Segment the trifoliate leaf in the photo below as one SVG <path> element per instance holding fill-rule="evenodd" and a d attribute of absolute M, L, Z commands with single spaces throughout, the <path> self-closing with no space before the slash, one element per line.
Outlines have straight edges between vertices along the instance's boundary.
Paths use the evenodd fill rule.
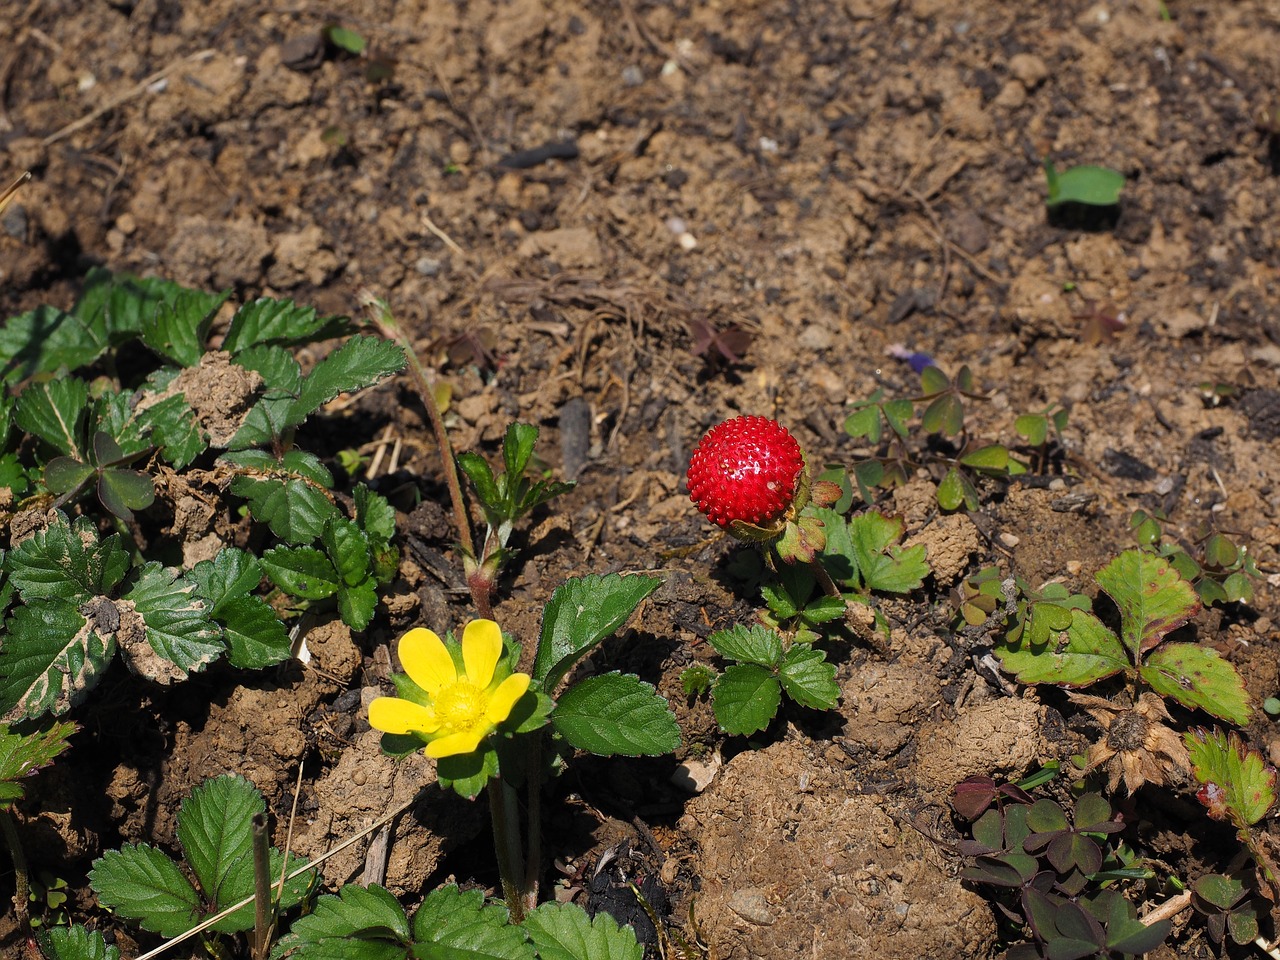
<path fill-rule="evenodd" d="M 261 795 L 248 781 L 236 776 L 222 776 L 202 783 L 181 803 L 177 819 L 177 836 L 187 862 L 192 868 L 204 897 L 211 903 L 220 907 L 228 906 L 252 889 L 252 846 L 251 821 L 255 814 L 264 813 L 266 808 Z M 241 892 L 247 878 L 249 889 Z"/>
<path fill-rule="evenodd" d="M 1200 609 L 1201 603 L 1192 586 L 1185 580 L 1163 559 L 1145 551 L 1127 550 L 1095 574 L 1097 583 L 1115 602 L 1121 613 L 1121 639 L 1136 661 L 1141 653 L 1153 648 L 1170 632 L 1190 620 Z"/>
<path fill-rule="evenodd" d="M 226 600 L 217 617 L 223 628 L 223 636 L 228 648 L 228 660 L 233 666 L 243 669 L 260 669 L 280 662 L 290 657 L 291 645 L 287 629 L 271 607 L 263 598 L 256 596 L 240 596 Z"/>
<path fill-rule="evenodd" d="M 369 336 L 354 336 L 319 363 L 304 380 L 301 389 L 286 418 L 289 426 L 300 424 L 313 412 L 342 393 L 359 390 L 403 369 L 405 358 L 403 350 L 392 342 Z"/>
<path fill-rule="evenodd" d="M 508 909 L 500 905 L 486 905 L 484 896 L 480 890 L 460 891 L 456 885 L 446 885 L 429 893 L 413 918 L 413 936 L 418 945 L 415 954 L 426 958 L 439 957 L 443 960 L 532 960 L 536 954 L 521 927 L 509 925 Z"/>
<path fill-rule="evenodd" d="M 340 516 L 336 508 L 323 491 L 307 481 L 299 479 L 283 480 L 241 476 L 232 481 L 231 493 L 247 499 L 251 513 L 256 520 L 266 523 L 275 535 L 288 543 L 303 544 L 311 543 L 320 537 L 325 524 L 331 517 Z"/>
<path fill-rule="evenodd" d="M 347 321 L 339 317 L 319 317 L 314 308 L 299 306 L 291 300 L 262 298 L 242 305 L 231 321 L 222 349 L 232 353 L 238 353 L 255 345 L 272 343 L 277 344 L 308 342 L 328 338 L 341 332 Z"/>
<path fill-rule="evenodd" d="M 1005 670 L 1011 672 L 1023 683 L 1052 683 L 1075 687 L 1084 686 L 1129 668 L 1129 660 L 1118 638 L 1092 613 L 1075 608 L 1065 643 L 1058 639 L 1041 647 L 1023 641 L 1016 644 L 997 644 L 993 651 Z"/>
<path fill-rule="evenodd" d="M 94 524 L 86 516 L 69 523 L 65 514 L 58 510 L 47 529 L 33 534 L 8 555 L 7 562 L 10 579 L 23 598 L 29 601 L 48 598 L 61 598 L 81 604 L 93 597 L 110 593 L 129 571 L 129 555 L 120 547 L 118 535 L 113 534 L 100 542 Z"/>
<path fill-rule="evenodd" d="M 1235 732 L 1224 733 L 1219 730 L 1194 729 L 1186 733 L 1184 739 L 1189 752 L 1195 777 L 1205 787 L 1197 794 L 1213 818 L 1230 822 L 1243 830 L 1259 822 L 1276 802 L 1276 771 L 1267 765 L 1260 754 L 1248 747 Z"/>
<path fill-rule="evenodd" d="M 375 612 L 377 600 L 376 581 L 371 574 L 363 581 L 353 586 L 341 585 L 338 592 L 338 609 L 343 622 L 354 630 L 360 631 L 367 628 Z"/>
<path fill-rule="evenodd" d="M 572 746 L 600 756 L 625 755 L 659 755 L 675 750 L 680 742 L 679 728 L 667 702 L 652 686 L 633 675 L 611 672 L 588 677 L 570 686 L 559 698 L 551 718 L 553 726 Z"/>
<path fill-rule="evenodd" d="M 1241 727 L 1248 724 L 1251 713 L 1251 704 L 1242 679 L 1233 665 L 1213 650 L 1193 643 L 1167 644 L 1152 652 L 1138 671 L 1141 676 L 1157 693 L 1175 700 L 1190 708 L 1200 708 L 1214 716 Z"/>
<path fill-rule="evenodd" d="M 24 785 L 22 781 L 50 763 L 69 746 L 68 739 L 78 728 L 72 723 L 57 722 L 43 730 L 27 734 L 11 733 L 8 724 L 0 723 L 0 813 L 9 808 L 24 796 Z"/>
<path fill-rule="evenodd" d="M 343 582 L 349 587 L 364 582 L 369 576 L 369 538 L 356 523 L 339 516 L 331 516 L 322 530 L 321 541 L 328 556 Z"/>
<path fill-rule="evenodd" d="M 340 889 L 338 896 L 326 895 L 318 898 L 312 912 L 293 921 L 290 935 L 279 943 L 272 958 L 287 956 L 292 960 L 406 960 L 412 942 L 408 919 L 396 899 L 383 888 L 372 884 L 367 888 L 348 883 Z"/>
<path fill-rule="evenodd" d="M 97 493 L 100 501 L 113 515 L 127 522 L 132 521 L 134 516 L 133 511 L 145 509 L 155 501 L 154 481 L 146 473 L 124 469 L 112 468 L 100 470 L 97 486 Z"/>
<path fill-rule="evenodd" d="M 84 927 L 78 924 L 70 927 L 52 927 L 37 937 L 44 956 L 50 960 L 119 960 L 119 949 L 113 945 L 107 945 L 102 934 L 96 931 L 90 932 Z"/>
<path fill-rule="evenodd" d="M 75 458 L 64 456 L 52 458 L 45 466 L 44 477 L 45 485 L 49 492 L 57 496 L 67 493 L 78 488 L 97 472 L 94 467 Z"/>
<path fill-rule="evenodd" d="M 281 546 L 272 548 L 263 554 L 262 565 L 267 574 L 278 587 L 295 596 L 310 600 L 320 600 L 333 596 L 343 583 L 333 565 L 323 552 L 313 547 L 287 547 Z"/>
<path fill-rule="evenodd" d="M 49 712 L 61 714 L 80 703 L 108 667 L 116 649 L 114 635 L 101 636 L 90 624 L 74 603 L 62 598 L 51 598 L 16 607 L 5 625 L 6 640 L 0 647 L 0 716 L 7 720 L 34 718 Z"/>
<path fill-rule="evenodd" d="M 211 621 L 206 603 L 197 594 L 195 584 L 180 575 L 177 570 L 153 561 L 144 565 L 138 573 L 134 585 L 125 595 L 145 624 L 145 640 L 120 633 L 121 654 L 136 673 L 162 683 L 185 677 L 188 673 L 201 670 L 223 652 L 221 630 Z"/>
<path fill-rule="evenodd" d="M 835 665 L 827 663 L 824 651 L 796 646 L 787 652 L 779 669 L 779 678 L 786 693 L 794 701 L 804 707 L 826 710 L 834 708 L 839 698 L 840 689 L 834 678 L 837 671 Z"/>
<path fill-rule="evenodd" d="M 630 617 L 638 605 L 663 582 L 659 579 L 647 576 L 610 574 L 569 579 L 555 590 L 545 609 L 533 670 L 533 677 L 550 693 L 578 660 L 605 638 L 620 628 Z"/>
<path fill-rule="evenodd" d="M 30 383 L 18 397 L 14 412 L 15 423 L 22 429 L 40 438 L 63 455 L 85 459 L 83 444 L 84 425 L 88 403 L 88 387 L 83 381 L 73 377 Z"/>
<path fill-rule="evenodd" d="M 776 714 L 781 701 L 781 684 L 769 669 L 753 664 L 736 664 L 728 667 L 713 686 L 713 710 L 720 727 L 730 734 L 741 735 L 754 733 L 767 727 Z"/>
<path fill-rule="evenodd" d="M 750 625 L 736 624 L 728 629 L 714 632 L 706 638 L 716 652 L 725 658 L 745 663 L 753 663 L 770 668 L 775 667 L 783 656 L 783 642 L 777 632 L 761 625 Z"/>
<path fill-rule="evenodd" d="M 523 925 L 533 942 L 539 960 L 642 960 L 645 948 L 637 942 L 633 929 L 621 926 L 604 910 L 591 919 L 579 905 L 568 903 L 545 903 L 527 915 Z"/>
<path fill-rule="evenodd" d="M 0 327 L 0 380 L 12 384 L 42 373 L 51 373 L 62 367 L 73 370 L 89 364 L 102 354 L 108 345 L 103 331 L 95 325 L 88 324 L 81 318 L 48 305 L 42 305 L 29 312 L 7 319 Z"/>
<path fill-rule="evenodd" d="M 90 884 L 101 904 L 123 918 L 137 921 L 143 928 L 167 937 L 177 936 L 195 926 L 201 917 L 201 904 L 199 896 L 176 863 L 162 852 L 147 844 L 127 844 L 119 850 L 108 852 L 94 862 L 89 875 Z"/>

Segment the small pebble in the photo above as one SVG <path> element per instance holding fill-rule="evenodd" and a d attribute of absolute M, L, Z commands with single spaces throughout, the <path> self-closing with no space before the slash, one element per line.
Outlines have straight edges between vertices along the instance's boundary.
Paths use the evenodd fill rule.
<path fill-rule="evenodd" d="M 776 916 L 774 909 L 770 906 L 765 892 L 762 888 L 750 887 L 735 891 L 730 898 L 728 904 L 731 910 L 747 921 L 760 925 L 770 926 L 775 922 Z"/>
<path fill-rule="evenodd" d="M 1007 532 L 1003 532 L 998 535 L 1000 540 L 1007 548 L 1015 548 L 1020 542 L 1020 538 L 1014 534 Z"/>

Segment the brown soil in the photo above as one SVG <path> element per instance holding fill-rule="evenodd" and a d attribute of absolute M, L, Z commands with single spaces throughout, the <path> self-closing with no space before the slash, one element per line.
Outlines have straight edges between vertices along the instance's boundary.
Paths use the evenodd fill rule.
<path fill-rule="evenodd" d="M 549 593 L 568 575 L 657 571 L 667 582 L 600 660 L 646 677 L 675 703 L 687 744 L 676 761 L 585 761 L 556 787 L 543 848 L 564 866 L 568 891 L 608 853 L 618 880 L 659 876 L 678 924 L 693 897 L 703 935 L 723 958 L 987 958 L 998 952 L 996 919 L 946 851 L 948 789 L 973 773 L 1009 778 L 1086 746 L 1064 699 L 1019 690 L 981 666 L 981 647 L 950 630 L 949 586 L 984 564 L 1093 593 L 1092 572 L 1132 542 L 1125 521 L 1136 506 L 1165 508 L 1184 538 L 1207 518 L 1250 544 L 1264 570 L 1280 571 L 1276 375 L 1280 353 L 1280 131 L 1280 14 L 1273 0 L 1210 0 L 1197 4 L 1135 0 L 1041 4 L 889 0 L 800 3 L 349 2 L 340 20 L 371 42 L 363 59 L 314 46 L 328 7 L 130 2 L 8 4 L 0 13 L 14 41 L 0 52 L 0 177 L 35 171 L 0 230 L 1 315 L 70 301 L 90 264 L 354 314 L 362 288 L 385 298 L 454 391 L 449 423 L 456 446 L 491 453 L 512 417 L 541 426 L 540 455 L 579 484 L 524 540 L 495 612 L 507 631 L 532 639 Z M 789 715 L 751 746 L 718 733 L 708 705 L 680 693 L 679 671 L 711 656 L 706 634 L 752 617 L 759 600 L 724 572 L 740 550 L 710 534 L 681 488 L 688 451 L 707 427 L 738 412 L 780 417 L 817 461 L 849 464 L 862 449 L 841 432 L 846 406 L 877 389 L 910 396 L 915 378 L 886 348 L 900 341 L 953 372 L 968 363 L 990 401 L 970 405 L 974 436 L 1012 441 L 1014 417 L 1052 402 L 1069 407 L 1064 489 L 989 488 L 973 515 L 939 515 L 930 482 L 916 481 L 886 497 L 936 567 L 926 591 L 880 604 L 893 629 L 887 658 L 856 647 L 840 654 L 840 716 Z M 405 511 L 402 575 L 366 634 L 325 626 L 308 639 L 312 662 L 252 677 L 217 671 L 176 687 L 143 686 L 114 670 L 67 759 L 43 775 L 24 816 L 34 864 L 71 880 L 70 916 L 112 929 L 83 882 L 91 858 L 124 840 L 172 844 L 175 803 L 205 778 L 231 770 L 253 780 L 285 823 L 299 764 L 305 760 L 298 847 L 311 855 L 344 838 L 431 779 L 425 759 L 398 766 L 380 757 L 362 708 L 390 673 L 389 644 L 411 623 L 447 630 L 468 619 L 430 430 L 406 380 L 330 409 L 303 439 L 322 454 L 383 441 L 388 448 L 375 483 Z M 482 813 L 436 793 L 395 827 L 384 882 L 408 902 L 447 877 L 492 884 Z M 1264 584 L 1251 609 L 1202 613 L 1194 626 L 1239 668 L 1257 699 L 1277 690 L 1277 597 Z M 1118 168 L 1128 179 L 1115 222 L 1046 220 L 1041 156 Z M 1195 808 L 1170 802 L 1144 840 L 1183 870 L 1205 865 L 1181 835 L 1206 829 Z M 223 542 L 194 494 L 173 530 L 193 562 Z M 735 362 L 694 350 L 707 327 L 744 331 Z M 1207 956 L 1203 929 L 1182 917 L 1163 956 Z M 329 883 L 380 874 L 361 848 L 326 868 Z M 1243 399 L 1209 406 L 1194 385 L 1207 380 L 1239 385 Z M 697 797 L 667 782 L 680 761 L 704 787 Z M 1280 743 L 1267 719 L 1248 731 L 1264 751 Z M 368 79 L 373 60 L 391 66 L 390 79 Z M 1104 336 L 1108 310 L 1124 328 Z M 0 952 L 20 949 L 11 926 Z"/>

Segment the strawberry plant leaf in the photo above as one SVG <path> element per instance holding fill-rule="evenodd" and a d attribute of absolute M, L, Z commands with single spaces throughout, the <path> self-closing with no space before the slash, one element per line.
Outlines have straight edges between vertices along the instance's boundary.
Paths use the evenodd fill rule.
<path fill-rule="evenodd" d="M 148 844 L 127 844 L 119 850 L 109 851 L 94 862 L 89 874 L 89 881 L 101 904 L 119 916 L 136 921 L 145 929 L 166 937 L 176 936 L 196 925 L 201 915 L 200 897 L 174 860 Z"/>
<path fill-rule="evenodd" d="M 62 598 L 50 598 L 17 607 L 5 623 L 6 641 L 0 648 L 0 715 L 7 720 L 34 718 L 46 713 L 62 714 L 81 702 L 109 665 L 117 647 L 113 635 L 102 636 L 92 628 L 74 603 Z"/>
<path fill-rule="evenodd" d="M 642 960 L 644 951 L 630 926 L 622 926 L 604 910 L 591 919 L 582 907 L 571 903 L 545 903 L 530 913 L 522 923 L 540 960 Z"/>
<path fill-rule="evenodd" d="M 237 353 L 258 345 L 312 342 L 340 335 L 349 325 L 344 317 L 319 317 L 314 308 L 299 306 L 291 300 L 261 298 L 241 306 L 232 319 L 222 347 L 226 352 Z"/>
<path fill-rule="evenodd" d="M 180 471 L 188 466 L 207 448 L 207 444 L 184 395 L 176 394 L 148 407 L 138 415 L 138 422 L 141 428 L 148 432 L 151 440 L 159 449 L 161 456 Z"/>
<path fill-rule="evenodd" d="M 447 960 L 533 960 L 534 952 L 521 928 L 510 924 L 507 908 L 499 904 L 487 904 L 480 890 L 460 891 L 456 885 L 451 884 L 436 889 L 429 893 L 413 918 L 413 935 L 418 944 L 414 956 Z"/>
<path fill-rule="evenodd" d="M 353 336 L 319 363 L 304 379 L 297 398 L 290 407 L 286 419 L 286 426 L 293 426 L 301 423 L 313 412 L 342 393 L 362 389 L 402 369 L 406 363 L 403 350 L 392 342 L 369 336 Z"/>
<path fill-rule="evenodd" d="M 264 553 L 261 560 L 263 568 L 274 583 L 290 594 L 307 600 L 321 600 L 335 595 L 341 585 L 341 580 L 331 561 L 322 551 L 313 547 L 291 547 L 279 546 L 270 549 Z"/>
<path fill-rule="evenodd" d="M 1276 771 L 1265 763 L 1261 755 L 1248 747 L 1234 731 L 1225 734 L 1219 729 L 1207 730 L 1202 728 L 1189 731 L 1183 737 L 1189 752 L 1194 776 L 1205 787 L 1197 795 L 1206 806 L 1211 817 L 1233 823 L 1237 828 L 1244 830 L 1259 822 L 1276 803 Z"/>
<path fill-rule="evenodd" d="M 234 547 L 228 547 L 221 550 L 211 559 L 198 562 L 186 575 L 196 586 L 200 596 L 208 604 L 210 617 L 223 618 L 229 604 L 236 599 L 249 595 L 259 584 L 263 575 L 260 563 L 252 554 Z"/>
<path fill-rule="evenodd" d="M 7 555 L 6 564 L 10 579 L 17 591 L 27 600 L 58 598 L 84 603 L 93 597 L 109 593 L 127 574 L 130 564 L 129 554 L 120 546 L 118 535 L 114 534 L 99 542 L 95 525 L 86 517 L 79 517 L 71 524 L 59 510 L 47 529 L 33 534 Z"/>
<path fill-rule="evenodd" d="M 720 656 L 743 663 L 751 663 L 770 668 L 777 666 L 783 655 L 783 642 L 777 632 L 761 625 L 750 625 L 736 624 L 727 630 L 717 631 L 708 636 L 707 640 Z"/>
<path fill-rule="evenodd" d="M 55 722 L 46 729 L 26 734 L 12 733 L 7 723 L 0 723 L 0 813 L 9 809 L 24 796 L 25 792 L 22 781 L 50 763 L 69 746 L 68 739 L 77 729 L 75 724 L 67 722 Z"/>
<path fill-rule="evenodd" d="M 1066 644 L 1037 646 L 1023 641 L 998 643 L 993 651 L 1005 670 L 1013 674 L 1022 683 L 1050 683 L 1073 687 L 1082 687 L 1129 668 L 1129 660 L 1117 637 L 1092 613 L 1076 609 L 1072 611 L 1071 625 L 1066 634 Z"/>
<path fill-rule="evenodd" d="M 119 960 L 120 956 L 118 948 L 113 945 L 107 945 L 102 934 L 96 931 L 90 932 L 84 927 L 78 924 L 70 927 L 53 927 L 38 936 L 38 941 L 44 955 L 50 960 Z"/>
<path fill-rule="evenodd" d="M 141 567 L 132 588 L 123 597 L 131 602 L 145 625 L 145 645 L 155 655 L 177 668 L 178 675 L 184 677 L 191 672 L 200 671 L 222 653 L 224 648 L 220 629 L 210 619 L 206 603 L 197 594 L 195 585 L 173 568 L 167 568 L 154 560 Z M 143 675 L 163 683 L 174 678 L 172 668 L 156 663 L 142 648 L 142 643 L 127 644 L 123 633 L 119 639 L 131 667 Z"/>
<path fill-rule="evenodd" d="M 251 783 L 237 776 L 223 776 L 200 783 L 182 802 L 178 812 L 176 833 L 187 863 L 192 868 L 204 897 L 215 905 L 228 906 L 246 893 L 251 892 L 252 878 L 251 821 L 255 814 L 265 812 L 265 802 Z"/>
<path fill-rule="evenodd" d="M 311 913 L 294 921 L 289 935 L 279 942 L 272 954 L 273 959 L 288 955 L 293 960 L 403 960 L 410 955 L 411 937 L 408 919 L 396 899 L 384 888 L 374 885 L 366 887 L 349 884 L 342 887 L 337 896 L 327 895 L 318 898 Z"/>
<path fill-rule="evenodd" d="M 350 588 L 367 580 L 369 573 L 369 539 L 356 523 L 336 515 L 329 518 L 322 531 L 321 541 L 328 556 L 345 585 Z"/>
<path fill-rule="evenodd" d="M 72 370 L 89 364 L 102 354 L 108 345 L 105 333 L 98 325 L 86 323 L 82 318 L 47 305 L 42 305 L 26 313 L 7 319 L 0 327 L 0 380 L 7 383 L 16 383 L 42 373 L 51 373 L 62 367 Z"/>
<path fill-rule="evenodd" d="M 360 483 L 353 489 L 353 499 L 355 504 L 357 522 L 374 543 L 385 547 L 394 538 L 396 531 L 396 517 L 395 510 L 386 498 Z"/>
<path fill-rule="evenodd" d="M 290 403 L 301 388 L 303 377 L 300 364 L 289 351 L 279 346 L 259 345 L 236 353 L 233 359 L 233 363 L 261 375 L 269 392 L 277 395 L 288 394 Z"/>
<path fill-rule="evenodd" d="M 163 300 L 141 314 L 140 337 L 143 343 L 155 353 L 184 367 L 193 367 L 199 363 L 212 321 L 218 310 L 230 295 L 230 290 L 215 295 L 169 284 Z"/>
<path fill-rule="evenodd" d="M 1199 708 L 1214 716 L 1239 726 L 1247 725 L 1251 712 L 1251 705 L 1242 679 L 1230 662 L 1224 659 L 1214 650 L 1191 643 L 1177 643 L 1164 646 L 1149 655 L 1139 671 L 1142 678 L 1155 691 L 1193 709 Z"/>
<path fill-rule="evenodd" d="M 345 584 L 339 587 L 337 598 L 339 613 L 344 623 L 355 630 L 363 630 L 367 628 L 375 612 L 377 600 L 376 581 L 372 575 L 354 586 Z"/>
<path fill-rule="evenodd" d="M 267 602 L 259 596 L 238 596 L 225 601 L 218 618 L 223 630 L 223 637 L 228 649 L 227 659 L 233 666 L 243 669 L 260 669 L 280 662 L 290 657 L 291 643 L 285 626 Z"/>
<path fill-rule="evenodd" d="M 592 575 L 568 580 L 555 590 L 545 608 L 532 676 L 550 694 L 576 662 L 605 638 L 622 627 L 642 601 L 661 585 L 661 579 L 646 576 L 610 574 L 605 576 Z"/>
<path fill-rule="evenodd" d="M 713 711 L 721 728 L 730 734 L 750 734 L 766 728 L 776 714 L 781 701 L 781 684 L 769 669 L 753 664 L 735 664 L 729 666 L 717 679 L 713 688 Z"/>
<path fill-rule="evenodd" d="M 82 447 L 86 409 L 88 405 L 88 387 L 81 379 L 70 377 L 29 384 L 18 397 L 14 412 L 14 420 L 21 429 L 40 438 L 61 454 L 84 459 Z"/>
<path fill-rule="evenodd" d="M 266 523 L 276 536 L 287 543 L 308 544 L 319 538 L 327 521 L 332 517 L 339 516 L 337 509 L 321 489 L 303 479 L 264 479 L 243 476 L 233 479 L 230 489 L 232 493 L 247 500 L 250 512 L 256 520 Z"/>
<path fill-rule="evenodd" d="M 600 756 L 624 755 L 628 756 L 659 755 L 675 750 L 680 742 L 679 728 L 667 702 L 652 686 L 633 675 L 614 671 L 585 678 L 569 687 L 557 701 L 551 719 L 554 728 L 570 745 Z"/>
<path fill-rule="evenodd" d="M 1095 578 L 1099 585 L 1115 602 L 1121 613 L 1121 639 L 1136 663 L 1140 655 L 1156 646 L 1168 633 L 1190 620 L 1201 608 L 1201 603 L 1190 583 L 1185 580 L 1162 558 L 1140 550 L 1127 550 L 1098 572 Z"/>
<path fill-rule="evenodd" d="M 790 699 L 802 706 L 815 709 L 827 710 L 835 708 L 839 698 L 840 689 L 834 678 L 837 671 L 836 665 L 827 663 L 824 651 L 796 646 L 787 652 L 779 668 L 779 678 L 783 688 Z"/>

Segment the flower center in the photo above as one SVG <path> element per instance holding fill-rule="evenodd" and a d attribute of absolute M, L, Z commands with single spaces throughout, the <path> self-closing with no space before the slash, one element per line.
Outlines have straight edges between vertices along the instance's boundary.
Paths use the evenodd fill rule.
<path fill-rule="evenodd" d="M 456 732 L 468 731 L 484 721 L 486 699 L 482 689 L 466 680 L 460 680 L 440 691 L 434 702 L 435 715 L 442 721 L 442 725 Z"/>

